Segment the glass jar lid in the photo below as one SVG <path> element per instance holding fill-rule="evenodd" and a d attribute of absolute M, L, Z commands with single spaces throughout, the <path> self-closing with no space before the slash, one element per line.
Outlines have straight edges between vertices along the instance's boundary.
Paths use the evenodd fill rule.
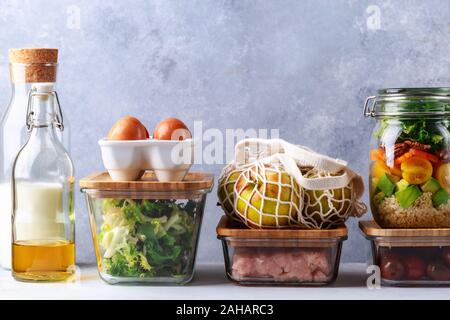
<path fill-rule="evenodd" d="M 450 87 L 431 87 L 429 88 L 392 88 L 380 89 L 377 96 L 371 96 L 366 99 L 364 110 L 364 116 L 369 117 L 393 117 L 397 116 L 420 117 L 428 116 L 431 117 L 437 117 L 450 116 Z"/>

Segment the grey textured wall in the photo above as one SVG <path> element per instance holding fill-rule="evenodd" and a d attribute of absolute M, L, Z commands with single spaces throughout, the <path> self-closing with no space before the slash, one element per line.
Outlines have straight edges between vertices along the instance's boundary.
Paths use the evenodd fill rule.
<path fill-rule="evenodd" d="M 59 94 L 72 128 L 72 155 L 79 178 L 102 168 L 97 140 L 105 135 L 115 120 L 126 114 L 135 115 L 151 128 L 163 117 L 175 116 L 185 120 L 191 126 L 195 120 L 203 120 L 203 128 L 279 128 L 281 137 L 293 142 L 307 145 L 332 156 L 348 160 L 354 169 L 367 176 L 367 156 L 372 122 L 362 117 L 362 104 L 365 97 L 381 87 L 424 86 L 450 86 L 450 5 L 448 0 L 407 1 L 313 0 L 284 1 L 270 0 L 137 1 L 63 0 L 53 1 L 25 0 L 19 1 L 1 0 L 0 8 L 0 104 L 6 106 L 10 92 L 6 49 L 11 47 L 34 46 L 50 46 L 60 48 Z M 221 247 L 215 236 L 215 226 L 219 217 L 214 189 L 208 200 L 202 232 L 199 256 L 200 261 L 222 261 Z M 87 214 L 82 195 L 77 196 L 77 248 L 79 262 L 94 261 Z M 351 236 L 344 246 L 344 260 L 349 261 L 365 261 L 367 244 L 358 231 L 356 220 L 348 222 Z M 205 166 L 201 169 L 219 173 L 221 165 Z"/>

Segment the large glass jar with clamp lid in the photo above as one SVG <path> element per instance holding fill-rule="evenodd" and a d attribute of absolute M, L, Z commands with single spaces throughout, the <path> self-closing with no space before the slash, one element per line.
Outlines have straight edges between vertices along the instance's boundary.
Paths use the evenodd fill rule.
<path fill-rule="evenodd" d="M 379 90 L 377 96 L 369 97 L 366 101 L 364 112 L 366 117 L 374 117 L 377 121 L 372 136 L 372 146 L 370 152 L 370 197 L 372 213 L 377 223 L 384 228 L 433 228 L 450 227 L 450 93 L 450 88 L 401 88 Z"/>
<path fill-rule="evenodd" d="M 29 97 L 26 125 L 30 133 L 28 140 L 17 156 L 14 162 L 12 179 L 13 189 L 13 226 L 12 267 L 13 275 L 16 279 L 24 281 L 60 281 L 69 278 L 75 269 L 74 221 L 73 198 L 74 168 L 69 155 L 57 137 L 57 131 L 63 131 L 64 127 L 56 93 L 52 84 L 34 84 L 30 92 Z"/>
<path fill-rule="evenodd" d="M 12 164 L 18 152 L 28 139 L 29 133 L 26 128 L 25 121 L 28 97 L 28 93 L 34 84 L 38 84 L 47 83 L 55 85 L 56 81 L 58 54 L 58 49 L 44 48 L 19 48 L 9 50 L 10 72 L 11 85 L 12 91 L 9 105 L 5 108 L 0 121 L 0 266 L 6 269 L 11 269 L 11 219 L 12 213 L 11 188 Z M 58 131 L 57 135 L 69 152 L 70 131 L 66 117 L 64 119 L 65 128 L 63 132 Z"/>

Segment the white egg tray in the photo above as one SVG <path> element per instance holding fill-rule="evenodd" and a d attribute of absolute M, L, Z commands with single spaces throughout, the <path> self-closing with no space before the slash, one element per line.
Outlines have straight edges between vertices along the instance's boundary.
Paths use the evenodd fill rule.
<path fill-rule="evenodd" d="M 114 181 L 130 181 L 139 180 L 146 170 L 152 170 L 159 181 L 182 181 L 192 165 L 194 161 L 194 141 L 191 139 L 181 141 L 173 140 L 156 140 L 152 139 L 144 140 L 109 140 L 104 138 L 98 141 L 101 151 L 104 166 Z"/>

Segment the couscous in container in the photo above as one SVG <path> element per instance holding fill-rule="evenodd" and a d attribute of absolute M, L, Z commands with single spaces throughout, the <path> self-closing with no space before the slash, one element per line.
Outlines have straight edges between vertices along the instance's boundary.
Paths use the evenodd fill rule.
<path fill-rule="evenodd" d="M 359 225 L 362 231 L 371 244 L 373 260 L 373 264 L 380 268 L 381 284 L 388 286 L 450 286 L 450 229 L 383 229 L 374 221 L 360 221 Z"/>
<path fill-rule="evenodd" d="M 216 229 L 218 237 L 222 242 L 225 264 L 225 270 L 228 278 L 235 283 L 243 285 L 325 285 L 333 282 L 337 277 L 342 246 L 343 241 L 347 239 L 347 230 L 345 226 L 327 230 L 281 229 L 276 230 L 270 229 L 249 229 L 223 215 Z"/>
<path fill-rule="evenodd" d="M 158 182 L 153 173 L 147 172 L 139 181 L 112 181 L 107 172 L 88 176 L 80 181 L 81 190 L 85 193 L 99 273 L 102 279 L 111 284 L 122 283 L 151 284 L 185 284 L 193 278 L 197 246 L 207 193 L 211 191 L 213 184 L 213 176 L 205 173 L 188 173 L 183 181 L 171 182 Z"/>

